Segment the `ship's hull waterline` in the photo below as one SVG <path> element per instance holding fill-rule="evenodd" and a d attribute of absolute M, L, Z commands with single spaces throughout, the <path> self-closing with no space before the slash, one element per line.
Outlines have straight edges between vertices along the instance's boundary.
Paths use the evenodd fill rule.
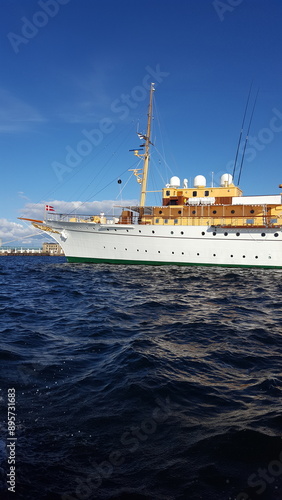
<path fill-rule="evenodd" d="M 280 228 L 230 228 L 206 226 L 163 226 L 132 224 L 100 224 L 73 222 L 47 221 L 47 225 L 55 231 L 50 234 L 61 246 L 69 262 L 84 262 L 141 265 L 219 266 L 224 267 L 245 267 L 282 268 L 282 232 Z"/>

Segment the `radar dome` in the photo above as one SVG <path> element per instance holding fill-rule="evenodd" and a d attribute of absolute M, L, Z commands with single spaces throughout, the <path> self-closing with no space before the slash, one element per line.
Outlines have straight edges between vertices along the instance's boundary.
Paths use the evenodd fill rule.
<path fill-rule="evenodd" d="M 202 175 L 197 175 L 194 179 L 194 187 L 206 187 L 206 178 Z"/>
<path fill-rule="evenodd" d="M 222 175 L 220 179 L 220 183 L 221 187 L 226 187 L 232 184 L 233 178 L 231 174 L 226 173 Z"/>
<path fill-rule="evenodd" d="M 179 177 L 175 176 L 173 176 L 172 178 L 171 176 L 170 183 L 170 187 L 172 187 L 179 188 L 180 186 L 180 181 Z"/>

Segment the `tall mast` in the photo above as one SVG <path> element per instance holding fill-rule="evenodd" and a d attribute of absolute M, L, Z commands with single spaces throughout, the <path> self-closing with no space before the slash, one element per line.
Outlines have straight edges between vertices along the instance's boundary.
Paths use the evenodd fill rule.
<path fill-rule="evenodd" d="M 148 111 L 148 115 L 147 130 L 145 138 L 145 148 L 143 168 L 143 173 L 142 177 L 141 188 L 140 207 L 144 207 L 145 205 L 147 185 L 148 173 L 149 161 L 150 153 L 149 155 L 150 145 L 151 125 L 152 115 L 153 101 L 154 83 L 151 83 L 150 94 L 149 106 Z"/>

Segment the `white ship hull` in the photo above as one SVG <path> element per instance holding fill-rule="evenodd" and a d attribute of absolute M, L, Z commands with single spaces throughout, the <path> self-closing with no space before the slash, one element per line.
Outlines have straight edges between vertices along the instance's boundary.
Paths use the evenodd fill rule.
<path fill-rule="evenodd" d="M 165 226 L 130 224 L 96 224 L 84 222 L 62 222 L 61 221 L 46 221 L 47 226 L 57 232 L 48 232 L 62 247 L 69 262 L 92 262 L 124 264 L 171 265 L 199 265 L 233 267 L 249 267 L 282 268 L 282 232 L 280 228 L 230 228 L 206 226 L 175 226 L 171 225 Z"/>

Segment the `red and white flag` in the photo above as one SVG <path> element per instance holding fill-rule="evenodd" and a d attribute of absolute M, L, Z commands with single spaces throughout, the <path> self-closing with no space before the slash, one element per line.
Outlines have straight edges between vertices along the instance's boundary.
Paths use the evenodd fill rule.
<path fill-rule="evenodd" d="M 53 206 L 47 205 L 45 205 L 45 211 L 50 211 L 48 212 L 52 211 L 51 212 L 55 211 Z"/>

